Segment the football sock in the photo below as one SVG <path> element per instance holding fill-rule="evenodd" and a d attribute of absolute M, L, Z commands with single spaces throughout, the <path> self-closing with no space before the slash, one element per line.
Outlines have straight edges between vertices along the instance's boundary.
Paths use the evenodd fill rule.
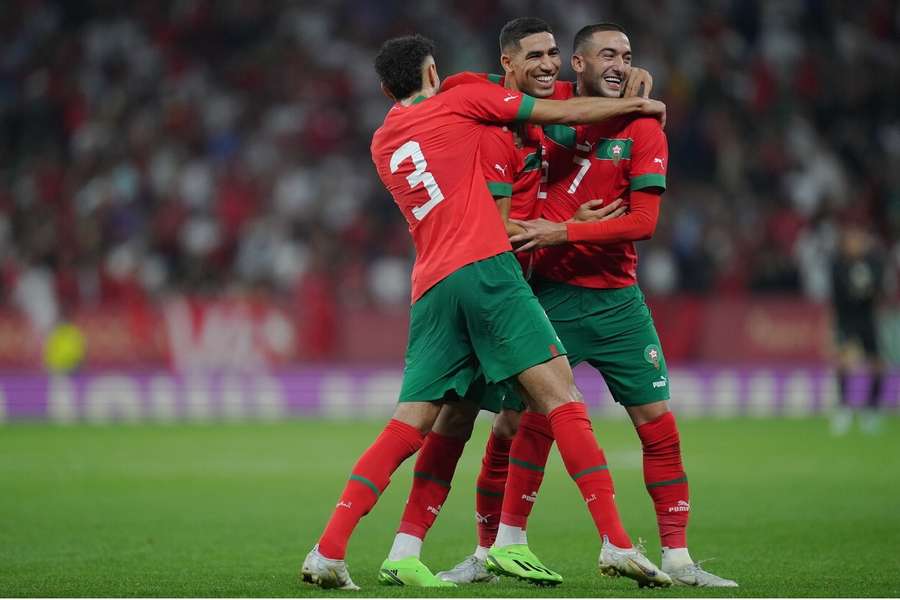
<path fill-rule="evenodd" d="M 620 548 L 632 548 L 632 543 L 620 520 L 614 498 L 614 489 L 613 482 L 608 470 L 605 457 L 597 443 L 585 405 L 579 402 L 569 402 L 551 411 L 548 416 L 554 437 L 561 456 L 568 472 L 579 488 L 601 538 L 605 537 L 614 545 Z"/>
<path fill-rule="evenodd" d="M 527 536 L 525 530 L 520 527 L 508 525 L 501 523 L 499 527 L 494 546 L 500 548 L 511 545 L 517 545 L 522 544 L 527 545 Z"/>
<path fill-rule="evenodd" d="M 538 413 L 527 411 L 522 414 L 516 436 L 513 440 L 509 454 L 509 473 L 506 483 L 502 512 L 500 520 L 502 524 L 524 529 L 541 485 L 545 468 L 553 442 L 553 435 L 548 418 Z"/>
<path fill-rule="evenodd" d="M 424 539 L 428 531 L 433 524 L 450 491 L 451 483 L 456 467 L 466 442 L 466 438 L 458 438 L 442 435 L 432 431 L 426 437 L 415 463 L 412 487 L 401 520 L 398 532 Z"/>
<path fill-rule="evenodd" d="M 637 432 L 642 442 L 644 478 L 647 489 L 653 500 L 657 517 L 659 532 L 662 546 L 673 549 L 686 547 L 686 529 L 690 511 L 688 481 L 682 465 L 679 434 L 673 413 L 667 412 L 656 419 L 637 427 Z"/>
<path fill-rule="evenodd" d="M 486 447 L 481 469 L 476 482 L 476 515 L 479 546 L 488 548 L 492 546 L 496 537 L 501 515 L 501 509 L 504 499 L 504 487 L 506 483 L 509 466 L 509 456 L 512 440 L 499 437 L 491 432 Z"/>
<path fill-rule="evenodd" d="M 340 559 L 345 557 L 346 547 L 353 530 L 361 518 L 369 512 L 391 480 L 390 476 L 404 460 L 417 451 L 423 443 L 423 436 L 416 428 L 392 418 L 375 441 L 363 454 L 352 469 L 350 478 L 342 493 L 338 503 L 319 541 L 319 552 L 327 558 Z"/>
<path fill-rule="evenodd" d="M 412 535 L 401 533 L 397 533 L 388 557 L 389 560 L 400 560 L 409 557 L 420 557 L 423 540 L 420 538 Z"/>
<path fill-rule="evenodd" d="M 475 548 L 474 555 L 477 559 L 482 560 L 482 561 L 486 559 L 489 549 L 490 548 L 479 545 Z"/>
<path fill-rule="evenodd" d="M 689 553 L 687 548 L 674 548 L 662 547 L 662 556 L 661 567 L 663 571 L 667 571 L 678 568 L 694 564 L 694 562 Z"/>

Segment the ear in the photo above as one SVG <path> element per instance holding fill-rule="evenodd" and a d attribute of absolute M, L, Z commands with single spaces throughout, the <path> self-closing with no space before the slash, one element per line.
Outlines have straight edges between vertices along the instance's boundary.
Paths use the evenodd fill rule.
<path fill-rule="evenodd" d="M 505 74 L 509 74 L 513 72 L 512 61 L 512 57 L 504 52 L 500 58 L 501 65 L 504 70 Z"/>
<path fill-rule="evenodd" d="M 427 82 L 432 89 L 438 90 L 440 85 L 440 79 L 436 67 L 436 63 L 432 63 L 428 65 L 426 73 Z"/>
<path fill-rule="evenodd" d="M 396 102 L 397 100 L 393 95 L 388 89 L 382 81 L 381 85 L 381 89 L 384 95 L 390 99 L 391 100 Z"/>
<path fill-rule="evenodd" d="M 573 69 L 576 73 L 580 73 L 584 71 L 584 61 L 582 56 L 578 54 L 573 54 L 571 60 L 571 65 Z"/>

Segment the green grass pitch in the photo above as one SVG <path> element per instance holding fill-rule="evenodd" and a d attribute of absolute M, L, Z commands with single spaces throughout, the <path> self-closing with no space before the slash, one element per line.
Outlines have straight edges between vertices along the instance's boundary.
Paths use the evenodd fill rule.
<path fill-rule="evenodd" d="M 298 566 L 324 526 L 355 457 L 372 441 L 383 423 L 305 421 L 265 424 L 91 427 L 87 426 L 12 425 L 0 428 L 0 596 L 266 596 L 506 597 L 863 596 L 899 596 L 900 588 L 900 422 L 895 417 L 880 436 L 829 437 L 825 420 L 686 420 L 680 423 L 693 500 L 689 539 L 694 559 L 717 558 L 706 565 L 713 572 L 738 580 L 742 587 L 732 591 L 687 589 L 639 590 L 632 581 L 601 578 L 596 571 L 598 544 L 590 518 L 554 450 L 528 532 L 533 550 L 566 578 L 561 587 L 543 590 L 512 581 L 443 591 L 380 587 L 376 582 L 377 569 L 387 552 L 409 487 L 412 461 L 403 465 L 374 511 L 362 521 L 349 547 L 348 562 L 362 594 L 326 591 L 297 583 Z M 460 464 L 453 491 L 426 543 L 422 559 L 436 570 L 453 565 L 474 548 L 473 488 L 488 425 L 481 420 Z M 658 541 L 651 503 L 642 485 L 639 446 L 631 427 L 624 421 L 594 423 L 610 462 L 622 516 L 633 537 L 645 537 L 650 558 L 658 560 Z"/>

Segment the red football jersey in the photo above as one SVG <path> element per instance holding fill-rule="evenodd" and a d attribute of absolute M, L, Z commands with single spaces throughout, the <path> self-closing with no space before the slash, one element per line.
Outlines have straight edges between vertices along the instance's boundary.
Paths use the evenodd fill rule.
<path fill-rule="evenodd" d="M 413 303 L 434 285 L 453 272 L 467 264 L 511 250 L 503 224 L 487 186 L 481 167 L 480 140 L 489 129 L 488 123 L 501 123 L 527 120 L 535 104 L 532 97 L 497 86 L 480 84 L 460 86 L 430 98 L 421 97 L 409 106 L 394 105 L 373 137 L 371 151 L 378 174 L 407 220 L 416 250 L 416 259 L 412 274 L 412 299 Z"/>
<path fill-rule="evenodd" d="M 542 216 L 553 221 L 562 222 L 571 218 L 582 203 L 595 199 L 602 199 L 608 203 L 622 197 L 627 208 L 630 191 L 654 188 L 665 191 L 668 150 L 666 137 L 658 121 L 652 118 L 619 119 L 605 123 L 573 127 L 557 125 L 544 127 L 549 166 L 547 187 L 548 197 L 543 206 Z M 550 279 L 590 288 L 620 288 L 635 284 L 637 280 L 637 255 L 632 241 L 607 245 L 569 244 L 547 248 L 536 253 L 534 271 Z"/>
<path fill-rule="evenodd" d="M 546 199 L 546 191 L 541 187 L 546 178 L 546 162 L 544 158 L 544 134 L 541 126 L 523 123 L 509 128 L 513 133 L 498 131 L 482 140 L 482 162 L 486 180 L 493 195 L 512 197 L 510 218 L 525 220 L 537 218 L 541 213 L 540 200 Z M 505 87 L 505 76 L 485 73 L 461 72 L 445 79 L 442 84 L 442 92 L 463 84 L 491 82 Z M 574 96 L 574 83 L 556 81 L 552 99 L 563 100 Z M 512 169 L 505 169 L 504 164 L 512 165 Z"/>

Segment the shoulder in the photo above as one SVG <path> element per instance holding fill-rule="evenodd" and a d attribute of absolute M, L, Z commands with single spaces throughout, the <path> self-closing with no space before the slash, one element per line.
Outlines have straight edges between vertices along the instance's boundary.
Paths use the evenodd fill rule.
<path fill-rule="evenodd" d="M 631 119 L 628 123 L 625 128 L 629 135 L 634 139 L 640 138 L 645 139 L 656 137 L 665 137 L 664 132 L 658 119 L 651 117 L 646 117 L 642 116 Z"/>
<path fill-rule="evenodd" d="M 490 74 L 465 71 L 446 77 L 441 84 L 440 91 L 444 92 L 459 86 L 467 84 L 485 84 L 492 83 Z"/>

